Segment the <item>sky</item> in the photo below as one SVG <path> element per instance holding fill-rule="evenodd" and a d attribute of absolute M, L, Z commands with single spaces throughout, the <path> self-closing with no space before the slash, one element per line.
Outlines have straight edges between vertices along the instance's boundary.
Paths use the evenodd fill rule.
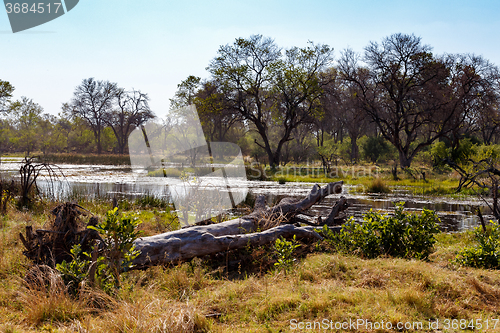
<path fill-rule="evenodd" d="M 15 88 L 14 99 L 26 96 L 42 106 L 47 113 L 58 114 L 63 103 L 71 100 L 75 88 L 86 78 L 111 81 L 126 89 L 136 89 L 149 94 L 151 109 L 160 116 L 166 113 L 178 84 L 190 75 L 208 78 L 207 66 L 221 45 L 232 44 L 236 38 L 259 34 L 273 38 L 280 47 L 287 48 L 294 46 L 303 47 L 310 41 L 328 45 L 334 48 L 337 59 L 342 50 L 349 47 L 360 53 L 370 41 L 380 42 L 383 38 L 395 33 L 414 34 L 422 38 L 422 42 L 431 46 L 435 54 L 452 53 L 475 53 L 500 66 L 500 1 L 396 0 L 330 0 L 289 1 L 275 0 L 229 1 L 191 0 L 187 1 L 155 0 L 142 1 L 120 0 L 81 0 L 74 9 L 55 20 L 22 32 L 12 33 L 6 11 L 0 14 L 0 80 L 9 81 Z"/>

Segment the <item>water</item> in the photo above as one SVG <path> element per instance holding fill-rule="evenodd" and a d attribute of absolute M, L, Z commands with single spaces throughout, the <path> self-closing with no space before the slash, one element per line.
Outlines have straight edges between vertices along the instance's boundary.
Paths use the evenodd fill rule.
<path fill-rule="evenodd" d="M 42 176 L 38 182 L 39 186 L 44 193 L 53 195 L 58 200 L 72 200 L 83 197 L 90 198 L 121 198 L 134 199 L 147 194 L 170 201 L 171 193 L 163 178 L 147 177 L 146 181 L 137 182 L 137 176 L 129 166 L 87 165 L 59 164 L 56 170 L 59 175 L 54 181 Z M 309 214 L 325 216 L 341 195 L 346 196 L 350 206 L 346 212 L 346 216 L 352 216 L 357 220 L 361 221 L 364 213 L 370 209 L 374 209 L 389 213 L 393 212 L 396 203 L 404 200 L 406 209 L 412 211 L 420 211 L 424 208 L 435 210 L 441 219 L 441 227 L 443 231 L 458 231 L 468 229 L 479 225 L 479 220 L 473 212 L 476 207 L 480 208 L 486 221 L 493 218 L 489 209 L 485 203 L 473 197 L 462 199 L 440 198 L 409 195 L 409 191 L 402 189 L 394 192 L 390 195 L 369 195 L 355 193 L 355 187 L 347 184 L 343 186 L 343 193 L 336 195 L 332 195 L 310 209 Z M 247 187 L 251 196 L 262 194 L 266 195 L 268 203 L 274 204 L 285 196 L 300 198 L 308 195 L 314 183 L 288 183 L 281 185 L 276 182 L 262 181 L 236 181 L 231 183 L 232 191 L 244 191 Z M 17 175 L 22 158 L 8 158 L 2 157 L 0 168 L 1 174 Z"/>

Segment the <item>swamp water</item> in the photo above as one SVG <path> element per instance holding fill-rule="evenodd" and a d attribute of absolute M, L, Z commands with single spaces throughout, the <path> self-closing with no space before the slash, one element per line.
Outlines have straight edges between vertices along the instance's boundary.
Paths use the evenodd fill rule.
<path fill-rule="evenodd" d="M 169 201 L 171 194 L 169 188 L 161 183 L 162 178 L 152 177 L 146 177 L 147 181 L 142 180 L 137 183 L 137 176 L 129 166 L 89 165 L 58 164 L 57 172 L 59 176 L 52 180 L 42 176 L 38 182 L 41 191 L 47 195 L 53 196 L 58 200 L 73 200 L 83 197 L 90 198 L 110 198 L 135 199 L 145 195 L 149 195 Z M 412 211 L 420 211 L 424 208 L 436 210 L 441 220 L 441 227 L 443 231 L 459 231 L 471 228 L 479 225 L 479 220 L 473 212 L 475 207 L 479 207 L 483 213 L 485 220 L 492 219 L 491 212 L 485 202 L 481 201 L 474 197 L 466 197 L 459 199 L 454 199 L 447 197 L 414 196 L 407 191 L 394 191 L 393 194 L 375 195 L 357 193 L 355 186 L 344 184 L 343 193 L 338 195 L 332 195 L 310 209 L 308 214 L 326 216 L 333 205 L 341 195 L 346 196 L 350 205 L 346 212 L 346 216 L 352 216 L 361 222 L 363 214 L 371 209 L 380 210 L 385 213 L 392 213 L 397 202 L 404 201 L 406 209 Z M 254 197 L 260 194 L 266 195 L 268 203 L 273 203 L 286 196 L 301 198 L 308 194 L 314 183 L 288 183 L 281 185 L 276 182 L 264 181 L 241 181 L 231 181 L 231 190 L 242 193 L 248 189 L 249 195 Z M 17 175 L 20 167 L 22 158 L 9 158 L 1 157 L 0 174 L 6 176 Z"/>

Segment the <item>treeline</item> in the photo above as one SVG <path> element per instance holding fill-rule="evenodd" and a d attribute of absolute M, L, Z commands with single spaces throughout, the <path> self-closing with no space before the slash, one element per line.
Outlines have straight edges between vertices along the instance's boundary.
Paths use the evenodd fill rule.
<path fill-rule="evenodd" d="M 453 151 L 458 151 L 464 139 L 488 145 L 498 143 L 500 138 L 499 86 L 500 76 L 498 68 L 483 57 L 470 54 L 433 54 L 431 48 L 414 35 L 394 34 L 379 42 L 370 42 L 360 54 L 349 49 L 342 51 L 335 60 L 331 46 L 311 43 L 304 47 L 281 48 L 271 39 L 259 35 L 236 39 L 234 43 L 221 46 L 207 68 L 209 76 L 205 78 L 190 76 L 180 83 L 170 106 L 172 110 L 191 104 L 196 105 L 207 141 L 227 141 L 237 143 L 246 155 L 273 166 L 319 160 L 328 168 L 339 161 L 356 164 L 361 158 L 372 162 L 393 159 L 402 167 L 409 167 L 417 156 L 430 155 L 431 147 L 440 141 Z M 42 108 L 25 97 L 19 101 L 9 101 L 13 86 L 1 80 L 0 100 L 3 107 L 0 141 L 2 151 L 85 152 L 106 152 L 127 153 L 127 138 L 131 131 L 153 117 L 146 94 L 139 91 L 127 91 L 108 81 L 97 81 L 91 78 L 84 80 L 75 90 L 73 99 L 65 104 L 58 117 L 43 114 Z M 161 119 L 163 127 L 175 122 L 175 112 L 171 118 Z"/>
<path fill-rule="evenodd" d="M 12 102 L 12 93 L 15 89 L 9 82 L 0 80 L 0 152 L 23 152 L 27 155 L 37 152 L 48 153 L 116 153 L 123 154 L 127 152 L 127 137 L 136 127 L 155 117 L 148 104 L 149 99 L 148 95 L 136 90 L 128 91 L 109 81 L 98 81 L 93 78 L 85 79 L 75 90 L 73 97 L 69 102 L 63 104 L 61 112 L 56 116 L 45 113 L 42 107 L 27 97 L 23 97 L 19 100 Z"/>
<path fill-rule="evenodd" d="M 237 38 L 234 43 L 220 47 L 216 56 L 207 66 L 210 77 L 203 79 L 191 76 L 178 85 L 178 90 L 172 102 L 173 108 L 195 103 L 209 141 L 235 141 L 252 156 L 275 166 L 291 162 L 302 163 L 308 160 L 321 159 L 326 167 L 341 159 L 348 163 L 356 163 L 361 157 L 374 162 L 382 158 L 394 158 L 403 167 L 409 167 L 418 154 L 430 154 L 431 146 L 437 142 L 444 142 L 452 149 L 458 149 L 463 138 L 487 144 L 498 143 L 500 136 L 498 130 L 500 124 L 499 103 L 499 72 L 497 67 L 481 56 L 456 54 L 434 55 L 431 48 L 414 35 L 395 34 L 383 39 L 381 43 L 370 42 L 361 55 L 348 49 L 341 52 L 339 58 L 334 62 L 333 51 L 329 46 L 310 43 L 304 48 L 281 49 L 272 39 L 257 35 L 247 39 Z"/>

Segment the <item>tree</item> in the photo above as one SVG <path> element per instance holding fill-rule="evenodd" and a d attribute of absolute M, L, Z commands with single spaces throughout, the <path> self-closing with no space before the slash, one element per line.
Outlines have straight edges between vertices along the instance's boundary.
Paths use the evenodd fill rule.
<path fill-rule="evenodd" d="M 122 89 L 118 89 L 116 96 L 116 106 L 112 111 L 105 113 L 103 119 L 106 124 L 111 127 L 117 140 L 118 149 L 120 154 L 124 154 L 125 147 L 127 143 L 128 137 L 132 131 L 150 119 L 154 118 L 154 115 L 150 108 L 148 103 L 149 99 L 148 95 L 135 90 L 128 92 Z"/>
<path fill-rule="evenodd" d="M 451 74 L 450 84 L 453 94 L 450 105 L 459 111 L 461 118 L 455 119 L 458 125 L 449 122 L 448 126 L 451 125 L 452 129 L 448 137 L 453 148 L 457 148 L 461 138 L 465 135 L 470 135 L 475 131 L 479 131 L 485 143 L 490 143 L 494 136 L 498 133 L 497 129 L 500 123 L 498 107 L 500 99 L 499 93 L 500 73 L 497 67 L 485 59 L 480 56 L 466 54 L 464 55 L 451 55 L 447 56 Z"/>
<path fill-rule="evenodd" d="M 359 92 L 357 86 L 350 81 L 342 80 L 338 78 L 338 73 L 336 69 L 332 69 L 329 74 L 335 77 L 325 88 L 325 93 L 321 100 L 325 114 L 325 118 L 330 119 L 324 124 L 318 126 L 319 129 L 326 130 L 337 139 L 340 136 L 342 142 L 343 133 L 342 132 L 346 130 L 350 138 L 351 144 L 350 154 L 351 164 L 359 160 L 359 149 L 357 141 L 363 134 L 366 130 L 368 126 L 368 119 L 367 115 L 359 101 L 356 97 Z M 361 71 L 359 75 L 367 75 Z M 323 123 L 325 121 L 319 120 Z"/>
<path fill-rule="evenodd" d="M 76 87 L 72 101 L 68 105 L 73 115 L 84 119 L 88 124 L 92 130 L 97 144 L 97 151 L 100 155 L 102 150 L 101 141 L 101 132 L 105 123 L 105 119 L 112 110 L 113 104 L 119 90 L 116 83 L 112 83 L 108 81 L 97 81 L 93 78 L 84 79 L 80 85 Z"/>
<path fill-rule="evenodd" d="M 357 56 L 350 50 L 345 51 L 339 65 L 344 80 L 355 83 L 359 90 L 358 97 L 367 113 L 377 125 L 382 135 L 395 146 L 399 153 L 400 167 L 409 167 L 414 157 L 422 148 L 430 145 L 439 138 L 446 136 L 455 137 L 464 124 L 487 99 L 485 93 L 494 83 L 492 79 L 498 71 L 480 57 L 464 55 L 436 57 L 432 55 L 430 47 L 421 43 L 421 39 L 413 35 L 395 34 L 384 39 L 381 45 L 371 42 L 365 49 L 364 59 L 367 65 L 368 76 L 360 75 L 366 70 L 357 64 Z"/>
<path fill-rule="evenodd" d="M 254 35 L 247 39 L 237 38 L 233 45 L 226 45 L 219 48 L 217 57 L 212 60 L 208 68 L 214 79 L 221 82 L 225 93 L 233 108 L 246 121 L 254 125 L 261 138 L 262 142 L 254 141 L 267 152 L 270 166 L 275 167 L 280 163 L 281 151 L 284 144 L 289 141 L 293 130 L 302 123 L 310 120 L 316 109 L 316 103 L 321 91 L 322 83 L 319 79 L 319 72 L 329 64 L 332 50 L 327 45 L 315 45 L 311 43 L 308 47 L 300 49 L 295 47 L 286 51 L 284 55 L 274 41 L 261 35 Z M 272 120 L 281 124 L 282 132 L 277 143 L 271 142 L 269 138 L 269 124 Z"/>
<path fill-rule="evenodd" d="M 11 140 L 16 146 L 26 152 L 26 156 L 28 156 L 36 149 L 40 139 L 39 126 L 42 119 L 43 108 L 39 105 L 26 97 L 22 97 L 21 99 L 12 103 L 10 108 L 14 118 L 14 122 L 17 133 Z"/>
<path fill-rule="evenodd" d="M 274 97 L 275 101 L 274 108 L 278 112 L 275 116 L 280 124 L 282 129 L 282 134 L 275 149 L 273 159 L 277 165 L 280 161 L 281 153 L 284 144 L 293 139 L 292 134 L 295 129 L 300 125 L 313 122 L 316 117 L 322 114 L 320 99 L 324 92 L 324 87 L 334 80 L 334 76 L 324 72 L 332 60 L 332 49 L 326 45 L 314 45 L 311 41 L 306 48 L 300 48 L 294 47 L 285 51 L 285 59 L 280 59 L 272 68 L 274 86 L 273 91 L 275 91 Z"/>
<path fill-rule="evenodd" d="M 0 80 L 0 113 L 9 111 L 8 104 L 10 101 L 10 99 L 14 90 L 14 88 L 9 82 Z"/>
<path fill-rule="evenodd" d="M 193 103 L 196 94 L 201 82 L 201 78 L 191 75 L 188 78 L 177 85 L 177 90 L 175 94 L 174 98 L 170 99 L 170 109 L 175 110 L 189 105 Z"/>
<path fill-rule="evenodd" d="M 216 81 L 206 81 L 201 84 L 201 88 L 197 92 L 194 101 L 207 141 L 212 142 L 216 141 L 223 142 L 231 141 L 236 142 L 244 130 L 239 114 L 234 112 L 231 108 L 231 104 L 228 102 L 220 84 Z"/>

